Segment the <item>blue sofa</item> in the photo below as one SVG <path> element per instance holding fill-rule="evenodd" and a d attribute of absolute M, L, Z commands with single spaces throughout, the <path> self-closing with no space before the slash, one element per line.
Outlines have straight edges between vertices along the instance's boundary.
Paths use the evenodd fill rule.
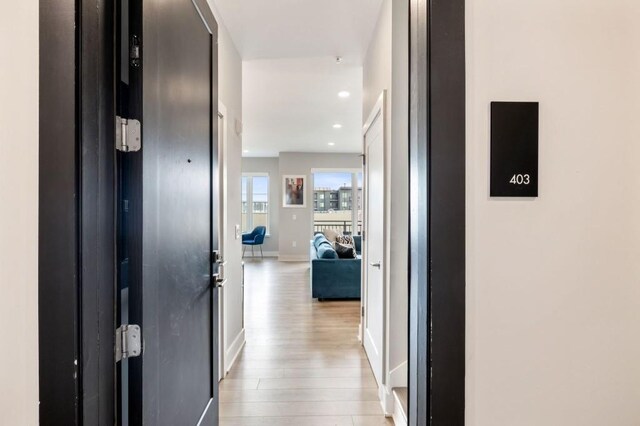
<path fill-rule="evenodd" d="M 353 259 L 338 259 L 330 243 L 322 235 L 317 235 L 310 244 L 311 277 L 312 297 L 320 300 L 331 299 L 360 299 L 361 295 L 361 240 L 360 236 L 354 236 L 354 241 L 357 254 L 357 257 Z M 332 250 L 335 256 L 330 253 Z"/>

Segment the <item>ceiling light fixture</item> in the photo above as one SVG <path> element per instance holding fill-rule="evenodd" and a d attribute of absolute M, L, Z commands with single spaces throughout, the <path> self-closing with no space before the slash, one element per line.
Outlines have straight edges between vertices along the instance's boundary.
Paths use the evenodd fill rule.
<path fill-rule="evenodd" d="M 248 149 L 244 149 L 243 151 L 244 153 L 248 153 L 250 151 Z"/>
<path fill-rule="evenodd" d="M 333 127 L 334 129 L 338 129 L 342 128 L 342 125 L 338 123 L 334 124 Z"/>
<path fill-rule="evenodd" d="M 329 146 L 333 146 L 336 144 L 333 142 L 329 142 L 328 144 Z"/>
<path fill-rule="evenodd" d="M 339 97 L 342 98 L 348 98 L 350 95 L 351 94 L 347 91 L 340 91 L 338 94 Z"/>

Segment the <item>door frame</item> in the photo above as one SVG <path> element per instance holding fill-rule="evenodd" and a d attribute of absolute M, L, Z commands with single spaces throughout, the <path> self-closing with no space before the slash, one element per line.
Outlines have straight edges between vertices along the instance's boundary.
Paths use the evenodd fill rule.
<path fill-rule="evenodd" d="M 424 425 L 463 425 L 465 421 L 465 221 L 465 111 L 466 107 L 465 80 L 465 0 L 410 0 L 410 48 L 409 127 L 410 176 L 409 285 L 409 424 L 413 426 Z"/>
<path fill-rule="evenodd" d="M 226 106 L 218 99 L 217 119 L 218 117 L 218 151 L 219 183 L 220 191 L 219 195 L 221 216 L 219 237 L 220 241 L 219 247 L 222 255 L 226 257 L 227 219 L 226 209 L 228 204 L 227 199 L 228 184 L 227 175 L 227 165 L 226 160 L 228 139 L 228 114 Z M 220 287 L 218 293 L 219 308 L 218 341 L 218 360 L 219 364 L 218 369 L 218 382 L 226 377 L 227 371 L 225 358 L 227 345 L 226 341 L 227 337 L 226 328 L 226 299 L 224 287 Z"/>
<path fill-rule="evenodd" d="M 115 422 L 114 397 L 114 252 L 115 243 L 114 130 L 113 2 L 93 0 L 40 0 L 39 73 L 39 231 L 38 244 L 39 404 L 40 424 L 86 424 L 109 425 Z"/>
<path fill-rule="evenodd" d="M 362 346 L 364 347 L 366 329 L 365 324 L 365 314 L 368 310 L 367 302 L 368 284 L 368 257 L 369 211 L 368 207 L 369 201 L 369 187 L 368 183 L 369 165 L 367 158 L 367 148 L 366 135 L 372 125 L 378 117 L 381 121 L 382 129 L 382 146 L 384 158 L 383 165 L 383 189 L 382 193 L 383 211 L 383 245 L 382 250 L 384 254 L 382 261 L 382 286 L 383 290 L 382 301 L 382 336 L 380 361 L 382 365 L 381 380 L 378 384 L 379 396 L 380 401 L 383 402 L 383 390 L 386 383 L 386 370 L 387 316 L 388 285 L 389 263 L 389 242 L 388 205 L 387 191 L 389 182 L 388 175 L 389 142 L 386 133 L 387 129 L 386 116 L 386 90 L 383 90 L 373 107 L 362 129 L 363 169 L 363 231 L 361 269 L 361 311 L 359 332 Z"/>
<path fill-rule="evenodd" d="M 115 211 L 112 180 L 113 152 L 109 149 L 113 136 L 113 80 L 108 69 L 113 69 L 113 12 L 111 3 L 94 0 L 40 0 L 40 72 L 39 257 L 39 378 L 40 418 L 41 424 L 114 424 L 112 328 L 113 324 L 113 218 L 101 213 Z M 410 194 L 409 425 L 441 424 L 464 425 L 465 357 L 465 182 L 465 53 L 464 0 L 410 0 L 410 182 L 415 189 Z M 431 274 L 424 266 L 428 263 L 433 267 Z M 96 240 L 88 240 L 97 229 Z M 426 325 L 433 322 L 433 333 Z M 439 162 L 430 161 L 437 154 Z M 57 13 L 46 13 L 55 7 Z"/>

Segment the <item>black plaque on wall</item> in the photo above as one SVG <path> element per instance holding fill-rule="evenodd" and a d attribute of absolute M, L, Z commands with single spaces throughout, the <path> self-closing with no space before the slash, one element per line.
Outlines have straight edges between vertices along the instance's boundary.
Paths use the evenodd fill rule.
<path fill-rule="evenodd" d="M 539 106 L 538 102 L 491 102 L 491 148 L 490 171 L 490 197 L 538 197 L 538 136 Z"/>

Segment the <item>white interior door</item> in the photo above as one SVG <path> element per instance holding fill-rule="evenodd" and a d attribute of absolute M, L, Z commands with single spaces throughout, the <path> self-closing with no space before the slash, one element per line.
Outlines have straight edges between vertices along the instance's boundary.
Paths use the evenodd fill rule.
<path fill-rule="evenodd" d="M 383 365 L 384 318 L 384 267 L 385 263 L 384 232 L 384 141 L 382 108 L 375 117 L 366 131 L 364 139 L 366 162 L 366 169 L 365 184 L 366 189 L 365 252 L 365 269 L 363 335 L 364 346 L 374 374 L 378 384 L 382 385 Z"/>

